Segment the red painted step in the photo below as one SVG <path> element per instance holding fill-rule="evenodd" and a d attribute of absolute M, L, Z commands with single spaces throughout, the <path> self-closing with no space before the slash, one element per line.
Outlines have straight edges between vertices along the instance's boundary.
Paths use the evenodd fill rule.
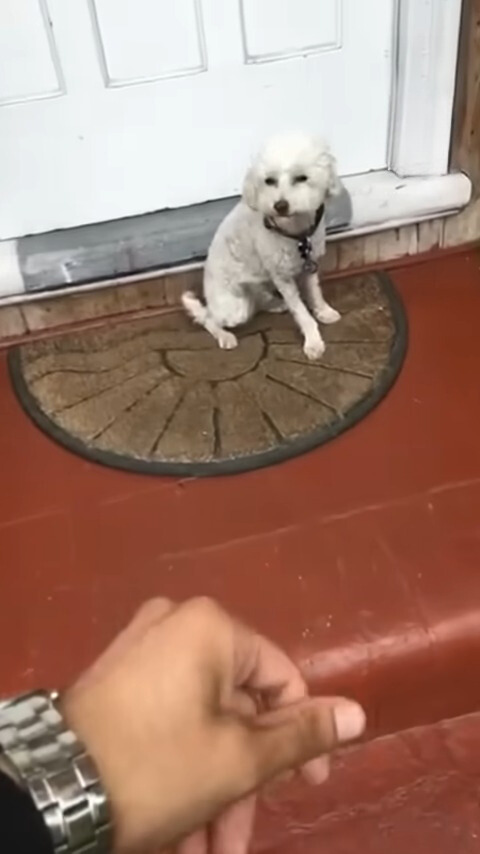
<path fill-rule="evenodd" d="M 478 789 L 480 774 L 480 714 L 380 739 L 346 755 L 335 767 L 331 781 L 318 790 L 299 788 L 269 802 L 259 822 L 255 854 L 367 854 L 477 854 L 480 849 L 480 815 Z"/>

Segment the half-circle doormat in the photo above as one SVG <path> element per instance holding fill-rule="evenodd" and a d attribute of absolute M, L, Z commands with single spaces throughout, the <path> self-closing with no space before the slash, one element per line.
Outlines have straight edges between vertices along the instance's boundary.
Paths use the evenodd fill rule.
<path fill-rule="evenodd" d="M 326 298 L 343 314 L 340 323 L 321 329 L 328 345 L 324 357 L 317 363 L 308 362 L 303 355 L 300 338 L 290 315 L 260 315 L 242 331 L 238 349 L 222 352 L 207 333 L 193 326 L 181 311 L 145 320 L 117 323 L 20 346 L 10 352 L 11 377 L 21 405 L 41 429 L 58 442 L 82 457 L 116 468 L 159 475 L 198 476 L 239 472 L 273 464 L 310 450 L 350 428 L 383 398 L 399 373 L 407 345 L 406 319 L 401 301 L 387 276 L 371 274 L 325 284 Z"/>

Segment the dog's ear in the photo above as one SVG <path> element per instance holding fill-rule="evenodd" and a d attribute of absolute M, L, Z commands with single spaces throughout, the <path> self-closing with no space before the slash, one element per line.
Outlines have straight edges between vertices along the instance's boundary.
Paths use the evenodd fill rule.
<path fill-rule="evenodd" d="M 243 185 L 242 197 L 245 202 L 251 209 L 256 210 L 258 209 L 258 175 L 255 167 L 251 166 L 248 170 L 245 177 Z"/>

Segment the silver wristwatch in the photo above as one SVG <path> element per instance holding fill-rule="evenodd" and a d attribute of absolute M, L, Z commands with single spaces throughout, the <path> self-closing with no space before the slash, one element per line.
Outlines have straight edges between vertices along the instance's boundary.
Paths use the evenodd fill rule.
<path fill-rule="evenodd" d="M 41 812 L 52 839 L 55 854 L 106 854 L 111 851 L 111 824 L 107 799 L 94 764 L 76 737 L 66 726 L 56 704 L 57 695 L 39 692 L 0 702 L 0 755 L 9 768 L 12 776 L 31 796 L 37 808 Z"/>

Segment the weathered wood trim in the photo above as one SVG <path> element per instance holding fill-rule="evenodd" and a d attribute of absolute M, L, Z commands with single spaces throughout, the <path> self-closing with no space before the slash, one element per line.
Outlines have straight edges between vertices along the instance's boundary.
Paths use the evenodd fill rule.
<path fill-rule="evenodd" d="M 448 248 L 480 240 L 480 0 L 463 0 L 459 60 L 458 65 L 451 152 L 451 168 L 463 170 L 471 179 L 473 186 L 472 201 L 462 213 L 445 221 L 442 246 Z"/>
<path fill-rule="evenodd" d="M 460 38 L 460 46 L 455 99 L 451 153 L 451 167 L 465 171 L 472 181 L 474 188 L 474 200 L 480 196 L 480 0 L 464 0 L 463 5 Z"/>

